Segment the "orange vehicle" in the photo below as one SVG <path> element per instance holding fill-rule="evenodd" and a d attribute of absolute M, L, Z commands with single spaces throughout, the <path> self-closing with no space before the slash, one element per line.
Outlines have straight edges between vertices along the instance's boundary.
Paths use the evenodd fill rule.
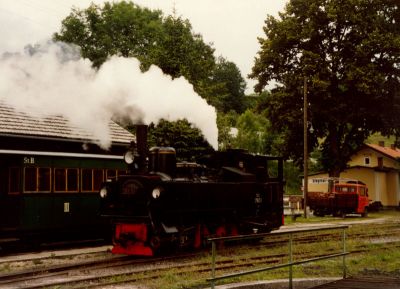
<path fill-rule="evenodd" d="M 356 180 L 346 180 L 334 178 L 327 178 L 329 188 L 328 192 L 308 192 L 307 197 L 307 201 L 310 208 L 314 213 L 314 215 L 319 216 L 330 215 L 344 217 L 348 214 L 360 214 L 365 218 L 368 214 L 368 207 L 370 203 L 368 196 L 368 187 L 363 183 Z"/>

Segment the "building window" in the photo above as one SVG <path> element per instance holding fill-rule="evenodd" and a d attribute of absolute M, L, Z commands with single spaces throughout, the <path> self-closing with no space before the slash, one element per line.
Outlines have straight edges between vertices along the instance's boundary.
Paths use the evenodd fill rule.
<path fill-rule="evenodd" d="M 101 185 L 104 180 L 104 170 L 100 169 L 82 169 L 81 172 L 81 183 L 82 191 L 91 192 L 96 192 L 100 190 Z"/>
<path fill-rule="evenodd" d="M 364 157 L 364 164 L 368 166 L 370 165 L 370 157 Z"/>
<path fill-rule="evenodd" d="M 25 167 L 24 180 L 24 191 L 27 192 L 50 192 L 51 190 L 51 169 L 49 168 L 41 168 L 27 167 L 26 169 Z"/>
<path fill-rule="evenodd" d="M 20 191 L 21 171 L 20 168 L 16 167 L 13 167 L 9 168 L 9 194 L 18 194 Z"/>
<path fill-rule="evenodd" d="M 78 190 L 78 169 L 62 168 L 58 168 L 54 169 L 54 191 L 57 192 L 77 192 Z"/>
<path fill-rule="evenodd" d="M 378 167 L 381 168 L 383 168 L 383 157 L 378 157 L 377 159 L 378 163 Z"/>

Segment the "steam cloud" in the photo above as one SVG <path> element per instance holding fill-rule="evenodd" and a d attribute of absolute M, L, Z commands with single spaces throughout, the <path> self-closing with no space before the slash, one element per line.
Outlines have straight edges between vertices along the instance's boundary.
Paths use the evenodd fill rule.
<path fill-rule="evenodd" d="M 90 61 L 80 58 L 79 50 L 75 47 L 62 43 L 49 42 L 44 45 L 26 48 L 24 54 L 6 54 L 0 60 L 0 100 L 18 109 L 26 111 L 33 110 L 40 111 L 43 116 L 61 115 L 70 121 L 71 125 L 91 132 L 99 145 L 104 148 L 109 147 L 111 141 L 108 129 L 108 123 L 110 119 L 119 120 L 127 120 L 133 123 L 144 123 L 157 122 L 162 118 L 172 121 L 185 118 L 201 130 L 208 142 L 216 149 L 218 145 L 217 137 L 216 114 L 215 108 L 207 104 L 207 102 L 194 92 L 193 87 L 183 77 L 173 80 L 168 76 L 164 75 L 158 67 L 152 66 L 145 74 L 140 71 L 139 60 L 132 58 L 112 57 L 97 70 L 92 68 Z"/>

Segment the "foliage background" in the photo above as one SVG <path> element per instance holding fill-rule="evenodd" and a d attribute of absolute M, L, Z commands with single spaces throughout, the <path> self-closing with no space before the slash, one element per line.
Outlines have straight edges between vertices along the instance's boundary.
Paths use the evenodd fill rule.
<path fill-rule="evenodd" d="M 93 4 L 86 9 L 73 9 L 70 15 L 63 20 L 61 29 L 54 34 L 54 39 L 79 45 L 83 57 L 90 59 L 95 67 L 100 67 L 110 55 L 139 58 L 144 71 L 152 65 L 158 66 L 173 79 L 183 76 L 192 84 L 196 92 L 218 110 L 219 149 L 243 148 L 254 154 L 281 155 L 286 159 L 285 171 L 287 193 L 299 193 L 303 156 L 303 81 L 306 74 L 309 88 L 309 122 L 314 131 L 309 137 L 309 149 L 311 153 L 311 172 L 326 170 L 332 175 L 337 175 L 345 166 L 352 153 L 372 135 L 380 132 L 383 136 L 394 135 L 394 141 L 399 145 L 400 101 L 400 11 L 397 0 L 335 0 L 331 1 L 309 0 L 291 0 L 278 17 L 267 16 L 264 28 L 265 36 L 259 39 L 261 47 L 257 55 L 251 76 L 258 81 L 256 88 L 257 94 L 245 95 L 246 84 L 236 64 L 221 56 L 215 56 L 212 44 L 204 42 L 201 34 L 194 32 L 189 21 L 175 14 L 164 16 L 160 10 L 151 10 L 126 1 L 115 3 L 108 2 L 101 6 Z M 173 146 L 177 149 L 178 159 L 189 159 L 212 150 L 199 131 L 184 119 L 173 123 L 163 120 L 159 123 L 150 125 L 150 145 Z M 278 83 L 274 89 L 266 90 L 271 81 Z"/>

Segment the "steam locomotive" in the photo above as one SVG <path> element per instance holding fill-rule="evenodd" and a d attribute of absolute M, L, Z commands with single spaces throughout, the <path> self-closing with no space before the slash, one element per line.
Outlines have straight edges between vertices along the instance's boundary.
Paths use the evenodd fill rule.
<path fill-rule="evenodd" d="M 201 157 L 195 162 L 177 162 L 175 150 L 170 147 L 154 147 L 148 150 L 147 145 L 147 126 L 139 125 L 136 129 L 136 141 L 123 156 L 130 168 L 127 175 L 105 182 L 100 190 L 101 204 L 101 215 L 109 220 L 113 226 L 113 254 L 121 254 L 152 256 L 164 248 L 199 248 L 204 245 L 207 238 L 213 236 L 232 236 L 236 235 L 268 232 L 281 226 L 283 221 L 283 162 L 281 158 L 248 154 L 245 150 L 228 150 Z"/>

